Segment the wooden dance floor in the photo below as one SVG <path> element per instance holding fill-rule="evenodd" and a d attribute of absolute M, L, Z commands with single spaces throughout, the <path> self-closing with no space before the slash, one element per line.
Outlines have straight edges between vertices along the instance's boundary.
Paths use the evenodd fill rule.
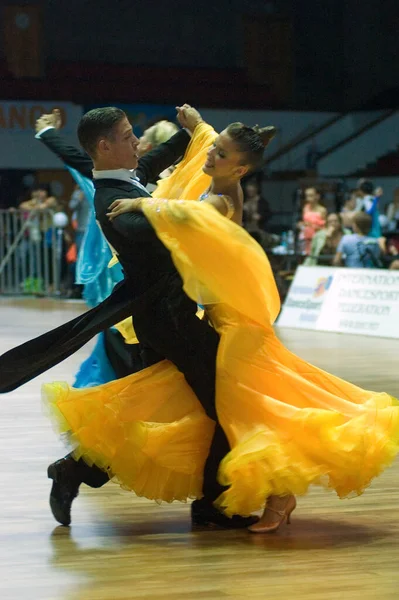
<path fill-rule="evenodd" d="M 53 379 L 72 381 L 78 365 L 88 354 L 89 346 L 51 371 L 13 393 L 0 397 L 0 600 L 109 600 L 152 599 L 234 600 L 239 599 L 308 600 L 397 600 L 399 592 L 399 468 L 397 463 L 380 477 L 362 497 L 341 501 L 332 493 L 317 489 L 300 499 L 291 526 L 285 526 L 275 535 L 254 535 L 244 531 L 191 531 L 188 504 L 158 505 L 135 497 L 112 484 L 96 491 L 83 486 L 73 506 L 73 522 L 71 528 L 57 527 L 48 507 L 50 482 L 46 477 L 46 466 L 65 452 L 41 408 L 40 384 Z M 399 395 L 398 363 L 399 341 L 286 330 L 279 333 L 289 348 L 315 364 L 364 387 Z M 11 300 L 2 298 L 0 302 L 0 352 L 4 351 L 86 310 L 83 304 L 58 302 L 49 300 Z"/>

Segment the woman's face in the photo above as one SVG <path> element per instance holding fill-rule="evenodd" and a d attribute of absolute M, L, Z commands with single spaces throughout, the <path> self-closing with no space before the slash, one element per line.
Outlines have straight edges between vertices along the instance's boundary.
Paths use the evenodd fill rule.
<path fill-rule="evenodd" d="M 241 178 L 249 171 L 248 166 L 243 165 L 243 154 L 239 152 L 235 143 L 224 129 L 219 135 L 208 151 L 207 158 L 202 170 L 213 178 L 224 179 L 234 179 Z"/>
<path fill-rule="evenodd" d="M 331 229 L 335 232 L 340 230 L 341 228 L 341 224 L 339 219 L 337 215 L 335 214 L 330 214 L 327 219 L 327 228 Z"/>
<path fill-rule="evenodd" d="M 314 188 L 307 188 L 305 191 L 305 203 L 307 204 L 316 205 L 320 202 L 320 197 L 316 189 Z"/>

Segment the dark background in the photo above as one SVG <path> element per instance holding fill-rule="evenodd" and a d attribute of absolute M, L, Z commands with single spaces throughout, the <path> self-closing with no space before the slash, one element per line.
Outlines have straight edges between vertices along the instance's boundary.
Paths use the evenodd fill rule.
<path fill-rule="evenodd" d="M 399 10 L 397 0 L 218 0 L 209 1 L 169 0 L 67 0 L 25 1 L 1 0 L 2 8 L 10 5 L 41 7 L 41 29 L 39 43 L 40 76 L 17 82 L 10 71 L 9 54 L 3 38 L 7 24 L 4 11 L 0 11 L 0 29 L 3 33 L 0 54 L 2 82 L 0 96 L 5 98 L 62 97 L 80 102 L 112 100 L 113 95 L 118 99 L 134 101 L 170 102 L 181 97 L 182 88 L 200 96 L 201 104 L 238 107 L 307 109 L 340 111 L 361 107 L 373 108 L 395 104 L 398 72 L 399 38 Z M 111 74 L 108 65 L 128 67 Z M 145 83 L 148 90 L 136 89 Z"/>

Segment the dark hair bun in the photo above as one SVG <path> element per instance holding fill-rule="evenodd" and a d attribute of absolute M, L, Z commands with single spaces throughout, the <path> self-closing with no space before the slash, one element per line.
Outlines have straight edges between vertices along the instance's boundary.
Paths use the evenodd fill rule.
<path fill-rule="evenodd" d="M 277 128 L 273 126 L 269 126 L 261 128 L 257 125 L 252 129 L 258 134 L 261 139 L 264 146 L 266 148 L 270 141 L 276 136 L 277 132 Z"/>

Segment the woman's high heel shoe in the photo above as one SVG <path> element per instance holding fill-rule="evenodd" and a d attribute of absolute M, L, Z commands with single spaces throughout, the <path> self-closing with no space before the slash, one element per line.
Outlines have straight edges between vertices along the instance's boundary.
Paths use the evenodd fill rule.
<path fill-rule="evenodd" d="M 257 533 L 272 533 L 278 530 L 278 529 L 286 519 L 288 525 L 291 523 L 291 514 L 296 507 L 296 501 L 295 496 L 290 496 L 284 509 L 285 510 L 277 510 L 269 506 L 266 506 L 266 509 L 278 515 L 280 519 L 274 523 L 270 525 L 262 525 L 262 518 L 256 523 L 252 525 L 248 528 L 250 532 Z"/>

